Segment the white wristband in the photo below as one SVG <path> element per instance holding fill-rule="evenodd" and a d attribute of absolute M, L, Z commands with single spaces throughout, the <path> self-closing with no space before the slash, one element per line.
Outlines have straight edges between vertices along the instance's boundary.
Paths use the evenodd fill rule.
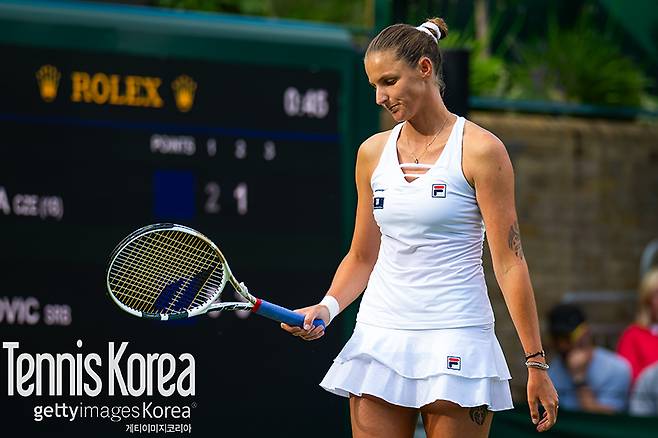
<path fill-rule="evenodd" d="M 336 299 L 332 296 L 326 295 L 319 304 L 327 307 L 329 312 L 329 324 L 333 319 L 333 318 L 339 314 L 340 310 L 339 304 Z"/>

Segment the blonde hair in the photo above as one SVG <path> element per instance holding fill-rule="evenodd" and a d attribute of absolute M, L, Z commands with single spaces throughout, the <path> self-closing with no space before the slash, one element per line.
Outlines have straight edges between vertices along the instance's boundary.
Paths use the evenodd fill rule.
<path fill-rule="evenodd" d="M 640 284 L 639 291 L 638 311 L 636 321 L 641 326 L 648 327 L 656 321 L 652 320 L 657 316 L 652 314 L 653 311 L 652 302 L 654 294 L 658 293 L 658 267 L 654 267 L 645 274 L 642 279 Z"/>

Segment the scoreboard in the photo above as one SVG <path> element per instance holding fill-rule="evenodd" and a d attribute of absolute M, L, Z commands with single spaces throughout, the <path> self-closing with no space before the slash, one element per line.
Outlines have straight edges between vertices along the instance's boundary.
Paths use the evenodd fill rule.
<path fill-rule="evenodd" d="M 256 295 L 293 309 L 313 304 L 323 296 L 348 243 L 354 207 L 353 172 L 355 149 L 364 132 L 375 132 L 379 116 L 369 95 L 367 105 L 359 98 L 368 82 L 354 74 L 362 68 L 345 31 L 336 28 L 125 7 L 45 3 L 0 2 L 0 92 L 0 338 L 0 407 L 13 421 L 5 424 L 2 432 L 44 435 L 194 434 L 198 436 L 285 436 L 305 429 L 320 437 L 347 434 L 346 402 L 322 391 L 318 384 L 348 334 L 338 323 L 331 326 L 323 340 L 302 344 L 268 320 L 239 313 L 218 314 L 164 324 L 136 319 L 119 311 L 105 293 L 104 272 L 111 249 L 130 231 L 152 222 L 176 222 L 196 228 L 220 245 L 235 275 Z M 170 375 L 179 391 L 158 390 L 162 375 Z M 229 287 L 225 299 L 235 300 Z"/>
<path fill-rule="evenodd" d="M 320 251 L 321 260 L 308 256 L 294 263 L 324 265 L 328 255 L 334 265 L 340 230 L 340 172 L 341 136 L 338 124 L 339 73 L 330 71 L 312 71 L 284 67 L 152 59 L 141 56 L 87 53 L 83 51 L 2 46 L 0 56 L 12 60 L 12 70 L 3 73 L 5 108 L 12 110 L 0 113 L 5 140 L 0 171 L 3 179 L 0 191 L 0 209 L 6 226 L 88 228 L 99 246 L 116 241 L 119 235 L 109 235 L 106 227 L 128 229 L 156 221 L 171 221 L 191 224 L 217 238 L 229 253 L 239 251 L 259 250 L 259 256 L 249 260 L 249 265 L 292 266 L 286 256 L 296 256 L 289 248 L 310 239 L 333 251 Z M 82 261 L 89 257 L 68 244 L 57 253 L 39 255 Z M 25 251 L 23 241 L 13 251 Z M 33 248 L 24 255 L 34 257 Z"/>

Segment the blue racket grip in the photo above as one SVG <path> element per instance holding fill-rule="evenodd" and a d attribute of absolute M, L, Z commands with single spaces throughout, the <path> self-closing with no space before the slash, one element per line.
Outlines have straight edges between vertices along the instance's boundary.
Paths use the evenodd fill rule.
<path fill-rule="evenodd" d="M 304 315 L 299 314 L 285 308 L 261 299 L 257 299 L 257 302 L 251 310 L 252 312 L 279 322 L 283 322 L 292 326 L 303 327 L 304 323 Z M 320 319 L 316 319 L 312 322 L 315 327 L 320 326 L 325 327 L 324 321 Z"/>

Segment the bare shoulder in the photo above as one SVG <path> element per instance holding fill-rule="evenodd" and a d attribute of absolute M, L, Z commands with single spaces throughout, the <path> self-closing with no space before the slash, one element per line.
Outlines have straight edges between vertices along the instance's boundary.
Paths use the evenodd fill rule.
<path fill-rule="evenodd" d="M 464 132 L 463 144 L 464 148 L 464 154 L 468 154 L 474 158 L 490 158 L 502 153 L 502 154 L 507 155 L 506 149 L 502 141 L 492 133 L 486 129 L 470 121 L 466 121 Z"/>
<path fill-rule="evenodd" d="M 373 160 L 377 161 L 389 136 L 390 136 L 391 130 L 380 132 L 375 134 L 371 136 L 362 143 L 359 148 L 359 156 L 366 160 L 375 159 Z"/>
<path fill-rule="evenodd" d="M 358 151 L 357 166 L 362 169 L 372 172 L 378 163 L 385 145 L 392 130 L 377 133 L 365 140 L 360 146 Z"/>
<path fill-rule="evenodd" d="M 471 185 L 474 185 L 475 180 L 480 173 L 493 170 L 502 171 L 509 168 L 511 171 L 511 165 L 506 147 L 500 139 L 491 132 L 472 122 L 466 121 L 463 140 L 463 168 L 464 174 Z"/>

